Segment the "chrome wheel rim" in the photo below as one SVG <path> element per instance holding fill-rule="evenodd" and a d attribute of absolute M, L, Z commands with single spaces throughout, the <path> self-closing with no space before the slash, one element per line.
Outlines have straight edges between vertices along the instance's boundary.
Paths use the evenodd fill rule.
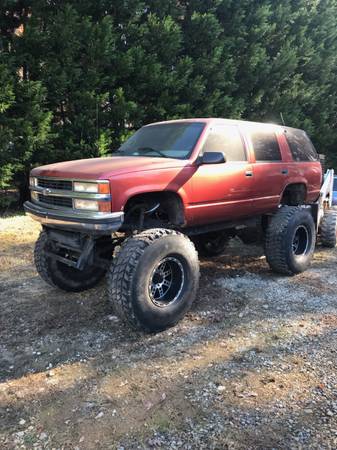
<path fill-rule="evenodd" d="M 308 231 L 306 227 L 302 225 L 299 225 L 295 231 L 292 243 L 292 251 L 295 256 L 300 256 L 306 254 L 309 246 L 309 235 Z"/>
<path fill-rule="evenodd" d="M 149 282 L 148 290 L 151 301 L 157 306 L 162 307 L 166 307 L 178 301 L 183 289 L 185 277 L 183 265 L 176 257 L 171 256 L 165 258 L 159 262 L 152 272 Z"/>

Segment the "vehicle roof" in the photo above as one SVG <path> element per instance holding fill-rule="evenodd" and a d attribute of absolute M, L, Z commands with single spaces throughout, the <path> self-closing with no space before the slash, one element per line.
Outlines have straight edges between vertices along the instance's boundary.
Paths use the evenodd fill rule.
<path fill-rule="evenodd" d="M 158 124 L 178 123 L 182 123 L 191 122 L 191 123 L 202 122 L 207 124 L 216 123 L 214 124 L 220 123 L 252 127 L 256 127 L 270 129 L 296 130 L 303 131 L 299 129 L 272 123 L 257 122 L 242 120 L 231 119 L 219 118 L 215 118 L 194 118 L 178 119 L 151 123 L 145 126 L 159 125 Z"/>

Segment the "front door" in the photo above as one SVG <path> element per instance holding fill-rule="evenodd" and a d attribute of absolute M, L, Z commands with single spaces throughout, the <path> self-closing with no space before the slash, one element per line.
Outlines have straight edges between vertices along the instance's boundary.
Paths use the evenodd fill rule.
<path fill-rule="evenodd" d="M 193 222 L 198 225 L 223 221 L 230 221 L 252 215 L 252 201 L 253 179 L 252 164 L 248 162 L 247 153 L 241 134 L 237 126 L 233 125 L 225 125 L 219 124 L 212 127 L 206 140 L 201 153 L 210 152 L 223 152 L 226 158 L 226 162 L 219 164 L 202 164 L 197 167 L 192 179 L 192 201 L 189 206 L 193 212 Z"/>

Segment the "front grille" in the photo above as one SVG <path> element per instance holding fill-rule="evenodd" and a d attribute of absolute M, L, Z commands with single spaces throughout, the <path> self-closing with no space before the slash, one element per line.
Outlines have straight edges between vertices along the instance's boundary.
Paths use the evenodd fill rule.
<path fill-rule="evenodd" d="M 71 191 L 72 189 L 72 181 L 68 180 L 61 180 L 63 179 L 58 180 L 50 179 L 38 178 L 37 182 L 39 187 L 46 188 L 62 190 L 67 190 Z"/>
<path fill-rule="evenodd" d="M 38 198 L 39 202 L 55 206 L 66 207 L 72 208 L 73 206 L 72 202 L 72 198 L 55 196 L 45 196 L 41 194 L 38 194 Z"/>

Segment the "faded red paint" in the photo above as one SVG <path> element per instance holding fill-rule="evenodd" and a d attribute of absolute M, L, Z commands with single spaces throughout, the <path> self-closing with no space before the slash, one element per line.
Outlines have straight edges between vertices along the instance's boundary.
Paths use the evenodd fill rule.
<path fill-rule="evenodd" d="M 132 196 L 142 193 L 160 191 L 172 191 L 178 193 L 183 201 L 187 226 L 242 218 L 272 212 L 278 207 L 284 189 L 291 183 L 304 183 L 307 189 L 307 202 L 314 202 L 319 194 L 322 176 L 321 166 L 319 162 L 294 162 L 281 126 L 257 124 L 220 119 L 190 119 L 189 121 L 205 122 L 206 125 L 189 159 L 183 160 L 155 157 L 121 157 L 97 158 L 63 162 L 37 168 L 32 171 L 32 176 L 50 176 L 64 178 L 93 179 L 106 179 L 110 181 L 112 197 L 112 211 L 122 211 L 126 203 Z M 196 164 L 198 156 L 210 126 L 219 122 L 233 123 L 239 126 L 248 156 L 248 162 L 227 162 L 223 164 L 205 165 Z M 246 127 L 270 127 L 276 133 L 282 156 L 282 162 L 256 162 L 252 146 L 245 132 Z M 246 170 L 252 171 L 253 177 L 245 177 Z M 288 170 L 288 175 L 281 174 L 284 169 Z"/>

